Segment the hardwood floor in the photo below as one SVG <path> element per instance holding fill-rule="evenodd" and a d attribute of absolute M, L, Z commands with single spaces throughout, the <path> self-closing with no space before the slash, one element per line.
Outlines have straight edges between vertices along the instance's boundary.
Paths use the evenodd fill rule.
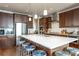
<path fill-rule="evenodd" d="M 0 56 L 16 56 L 16 47 L 11 47 L 13 48 L 1 49 L 0 50 Z"/>
<path fill-rule="evenodd" d="M 19 47 L 17 46 L 18 47 L 6 48 L 6 49 L 0 49 L 0 56 L 20 56 L 20 54 L 19 54 L 20 51 L 19 51 Z M 72 46 L 69 46 L 72 47 Z M 39 49 L 37 48 L 37 49 Z M 70 44 L 71 45 L 71 44 Z"/>

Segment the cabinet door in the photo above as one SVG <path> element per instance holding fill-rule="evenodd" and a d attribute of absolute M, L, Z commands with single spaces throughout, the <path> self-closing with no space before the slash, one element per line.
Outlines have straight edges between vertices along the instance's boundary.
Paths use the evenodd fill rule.
<path fill-rule="evenodd" d="M 4 26 L 9 28 L 13 28 L 13 14 L 6 14 L 5 17 L 6 15 L 6 19 L 4 21 L 5 25 Z"/>
<path fill-rule="evenodd" d="M 66 13 L 60 13 L 59 16 L 59 26 L 60 28 L 65 27 L 65 15 L 64 14 Z"/>
<path fill-rule="evenodd" d="M 64 13 L 65 21 L 65 27 L 72 27 L 73 25 L 73 11 L 71 10 L 72 11 L 68 11 Z"/>
<path fill-rule="evenodd" d="M 0 28 L 4 27 L 3 26 L 2 14 L 1 12 L 0 14 Z"/>
<path fill-rule="evenodd" d="M 47 18 L 48 28 L 51 28 L 51 17 L 49 17 Z"/>
<path fill-rule="evenodd" d="M 28 18 L 27 22 L 28 28 L 33 28 L 33 19 L 32 17 L 30 22 L 28 17 L 27 20 Z"/>
<path fill-rule="evenodd" d="M 14 19 L 15 17 L 15 22 L 18 23 L 22 23 L 22 19 L 20 14 L 15 14 Z"/>
<path fill-rule="evenodd" d="M 2 48 L 2 38 L 0 36 L 0 48 Z"/>
<path fill-rule="evenodd" d="M 42 27 L 43 27 L 44 22 L 42 21 L 45 21 L 41 18 L 40 20 L 39 18 L 39 26 Z"/>
<path fill-rule="evenodd" d="M 0 24 L 1 22 L 0 26 L 6 28 L 13 28 L 13 14 L 5 13 L 0 13 L 0 18 L 1 16 L 0 20 Z"/>
<path fill-rule="evenodd" d="M 71 11 L 73 10 L 62 13 L 59 14 L 59 21 L 60 27 L 72 27 L 73 25 L 73 11 Z"/>
<path fill-rule="evenodd" d="M 25 15 L 23 15 L 21 16 L 22 22 L 22 23 L 26 23 L 28 19 L 29 18 Z"/>
<path fill-rule="evenodd" d="M 79 8 L 78 8 L 74 10 L 73 11 L 73 26 L 79 26 Z"/>
<path fill-rule="evenodd" d="M 51 17 L 46 17 L 48 18 L 41 18 L 39 21 L 39 25 L 41 28 L 41 26 L 45 28 L 51 28 Z"/>

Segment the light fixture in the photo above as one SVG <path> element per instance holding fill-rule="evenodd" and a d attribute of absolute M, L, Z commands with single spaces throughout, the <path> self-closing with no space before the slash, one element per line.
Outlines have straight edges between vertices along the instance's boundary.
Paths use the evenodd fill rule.
<path fill-rule="evenodd" d="M 44 10 L 44 11 L 43 15 L 47 15 L 47 10 Z"/>
<path fill-rule="evenodd" d="M 38 18 L 37 14 L 35 14 L 34 17 L 36 20 Z"/>
<path fill-rule="evenodd" d="M 30 22 L 32 20 L 30 16 L 29 19 Z"/>

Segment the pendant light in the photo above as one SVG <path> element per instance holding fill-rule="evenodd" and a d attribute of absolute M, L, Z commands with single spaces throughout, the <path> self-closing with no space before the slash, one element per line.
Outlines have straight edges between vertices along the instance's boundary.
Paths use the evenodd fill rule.
<path fill-rule="evenodd" d="M 29 4 L 29 10 L 30 14 L 32 13 L 31 10 L 31 4 L 29 2 L 28 6 Z M 29 21 L 32 21 L 31 15 L 29 17 Z"/>
<path fill-rule="evenodd" d="M 37 14 L 35 14 L 34 17 L 36 20 L 38 18 Z"/>
<path fill-rule="evenodd" d="M 47 15 L 47 10 L 44 10 L 43 15 Z"/>
<path fill-rule="evenodd" d="M 30 16 L 29 19 L 30 22 L 32 20 Z"/>

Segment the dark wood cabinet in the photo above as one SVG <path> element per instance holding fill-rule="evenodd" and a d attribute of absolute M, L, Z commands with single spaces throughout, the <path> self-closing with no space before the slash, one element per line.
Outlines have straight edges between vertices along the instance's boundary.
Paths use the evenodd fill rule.
<path fill-rule="evenodd" d="M 40 32 L 42 27 L 43 31 L 43 32 L 47 32 L 50 27 L 51 29 L 51 17 L 46 17 L 39 19 L 39 24 L 40 30 Z"/>
<path fill-rule="evenodd" d="M 73 42 L 69 44 L 70 47 L 79 48 L 79 44 L 74 42 Z"/>
<path fill-rule="evenodd" d="M 78 27 L 79 25 L 79 8 L 65 12 L 59 14 L 59 23 L 60 27 Z"/>
<path fill-rule="evenodd" d="M 16 41 L 14 36 L 6 37 L 8 36 L 0 36 L 0 48 L 8 48 L 12 47 L 16 45 Z"/>
<path fill-rule="evenodd" d="M 28 28 L 33 28 L 33 18 L 31 16 L 31 21 L 29 21 L 29 18 L 27 22 Z"/>
<path fill-rule="evenodd" d="M 73 11 L 73 25 L 77 27 L 78 25 L 79 27 L 79 8 L 74 10 Z"/>
<path fill-rule="evenodd" d="M 13 14 L 5 13 L 0 12 L 0 27 L 3 28 L 13 28 Z"/>
<path fill-rule="evenodd" d="M 19 14 L 14 14 L 14 18 L 16 23 L 27 23 L 28 21 L 28 16 Z"/>
<path fill-rule="evenodd" d="M 15 23 L 22 23 L 21 15 L 19 14 L 14 14 L 14 17 Z"/>
<path fill-rule="evenodd" d="M 60 13 L 59 16 L 59 27 L 65 27 L 65 19 L 64 14 L 66 13 Z"/>
<path fill-rule="evenodd" d="M 43 18 L 39 19 L 39 26 L 42 27 L 47 28 L 51 28 L 51 17 L 45 17 L 47 18 Z"/>
<path fill-rule="evenodd" d="M 65 27 L 68 27 L 73 26 L 73 11 L 68 11 L 64 13 L 65 21 L 64 19 L 65 23 Z M 71 23 L 71 21 L 72 21 L 72 22 Z"/>
<path fill-rule="evenodd" d="M 22 23 L 27 23 L 28 19 L 28 16 L 24 15 L 21 15 L 21 19 Z"/>
<path fill-rule="evenodd" d="M 27 15 L 15 14 L 14 15 L 15 23 L 26 23 L 28 27 L 29 28 L 33 28 L 33 17 L 31 21 L 29 21 L 29 17 Z"/>

